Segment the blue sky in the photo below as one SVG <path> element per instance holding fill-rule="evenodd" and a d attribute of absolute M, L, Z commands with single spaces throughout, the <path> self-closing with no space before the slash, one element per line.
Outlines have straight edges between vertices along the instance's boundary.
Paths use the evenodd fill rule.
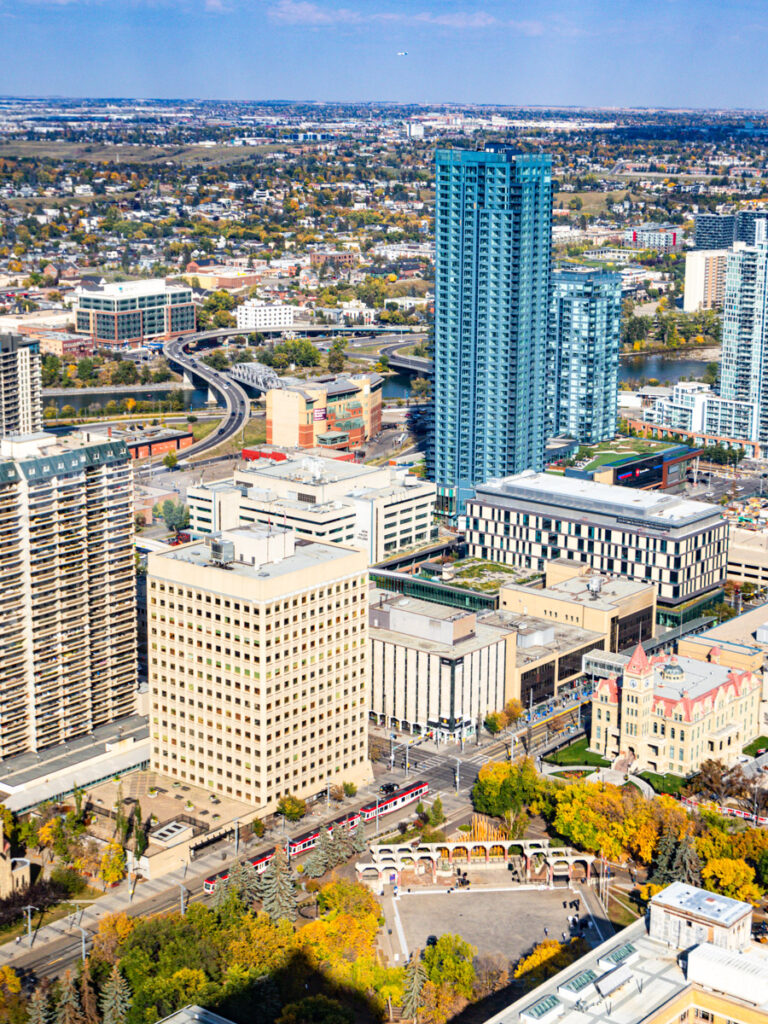
<path fill-rule="evenodd" d="M 0 0 L 0 95 L 122 96 L 269 99 L 444 101 L 558 105 L 740 107 L 768 109 L 768 76 L 765 69 L 768 40 L 768 0 L 384 0 Z"/>

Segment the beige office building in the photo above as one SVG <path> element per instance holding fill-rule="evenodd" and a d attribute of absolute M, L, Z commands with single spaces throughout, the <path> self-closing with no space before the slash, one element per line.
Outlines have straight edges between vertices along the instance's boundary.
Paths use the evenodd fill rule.
<path fill-rule="evenodd" d="M 303 457 L 276 462 L 270 459 L 259 459 L 247 464 L 228 481 L 219 481 L 190 488 L 187 497 L 190 513 L 190 529 L 196 533 L 210 533 L 249 524 L 277 525 L 295 531 L 300 537 L 355 546 L 365 551 L 370 565 L 405 549 L 427 545 L 434 537 L 435 484 L 390 466 L 376 467 L 321 457 Z"/>
<path fill-rule="evenodd" d="M 747 530 L 730 525 L 728 539 L 727 576 L 729 580 L 743 584 L 748 582 L 759 588 L 768 587 L 768 532 Z"/>
<path fill-rule="evenodd" d="M 39 343 L 17 334 L 0 333 L 0 436 L 12 434 L 29 434 L 41 430 L 42 422 L 41 360 Z"/>
<path fill-rule="evenodd" d="M 738 671 L 719 664 L 670 655 L 661 655 L 649 659 L 639 645 L 620 677 L 610 677 L 597 683 L 592 701 L 590 749 L 612 760 L 619 758 L 634 769 L 686 776 L 694 772 L 708 759 L 720 760 L 729 765 L 734 763 L 744 747 L 759 735 L 762 679 L 751 670 Z"/>
<path fill-rule="evenodd" d="M 148 653 L 151 706 L 152 768 L 166 776 L 249 802 L 267 813 L 274 811 L 281 796 L 289 793 L 304 798 L 322 793 L 329 783 L 368 783 L 373 777 L 367 757 L 367 559 L 361 551 L 297 538 L 291 531 L 254 527 L 234 529 L 148 557 Z"/>
<path fill-rule="evenodd" d="M 0 619 L 0 758 L 48 747 L 91 732 L 97 727 L 134 712 L 136 692 L 136 640 L 133 485 L 130 456 L 122 442 L 83 444 L 44 434 L 0 439 L 0 576 L 3 586 Z"/>
<path fill-rule="evenodd" d="M 607 650 L 618 652 L 655 636 L 656 590 L 654 585 L 620 577 L 607 576 L 566 559 L 557 559 L 544 564 L 544 587 L 537 589 L 520 585 L 507 585 L 500 588 L 500 609 L 527 614 L 553 622 L 572 624 L 605 636 Z"/>
<path fill-rule="evenodd" d="M 697 250 L 686 253 L 685 262 L 684 311 L 691 313 L 704 309 L 721 308 L 724 303 L 727 250 Z"/>

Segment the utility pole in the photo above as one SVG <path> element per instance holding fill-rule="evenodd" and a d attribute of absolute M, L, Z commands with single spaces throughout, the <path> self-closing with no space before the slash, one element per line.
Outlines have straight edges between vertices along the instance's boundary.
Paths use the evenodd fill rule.
<path fill-rule="evenodd" d="M 81 932 L 81 955 L 84 963 L 86 959 L 86 941 L 88 934 L 87 930 L 78 924 L 77 926 Z"/>
<path fill-rule="evenodd" d="M 239 851 L 239 820 L 237 817 L 234 822 L 235 826 L 235 853 L 237 858 Z"/>
<path fill-rule="evenodd" d="M 185 916 L 185 896 L 186 892 L 183 882 L 178 883 L 180 890 L 180 913 L 182 917 Z"/>
<path fill-rule="evenodd" d="M 456 791 L 458 794 L 460 787 L 460 765 L 461 763 L 460 758 L 456 757 Z"/>
<path fill-rule="evenodd" d="M 28 943 L 31 949 L 32 942 L 32 938 L 31 915 L 32 911 L 36 911 L 37 910 L 36 906 L 28 905 L 23 908 L 23 909 L 26 914 L 27 918 L 27 929 Z"/>

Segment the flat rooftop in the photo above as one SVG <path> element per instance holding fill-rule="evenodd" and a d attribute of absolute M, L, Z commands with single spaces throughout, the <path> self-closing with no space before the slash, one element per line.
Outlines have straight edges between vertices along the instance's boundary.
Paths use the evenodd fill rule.
<path fill-rule="evenodd" d="M 758 641 L 756 635 L 757 630 L 768 622 L 768 603 L 764 603 L 742 614 L 709 629 L 696 636 L 686 638 L 685 640 L 719 645 L 724 644 L 734 645 L 745 648 L 751 651 L 759 650 L 768 651 L 768 643 Z"/>
<path fill-rule="evenodd" d="M 239 474 L 256 476 L 270 479 L 294 482 L 310 486 L 318 486 L 326 483 L 364 480 L 381 472 L 381 467 L 371 467 L 356 463 L 312 456 L 304 458 L 289 459 L 279 462 L 269 459 L 257 459 L 237 470 Z"/>
<path fill-rule="evenodd" d="M 235 558 L 223 569 L 213 556 L 210 543 L 194 541 L 153 557 L 191 564 L 212 569 L 217 569 L 222 573 L 254 580 L 276 579 L 323 565 L 328 567 L 329 579 L 333 572 L 332 563 L 346 559 L 351 554 L 360 554 L 357 549 L 319 542 L 294 538 L 292 531 L 279 528 L 252 525 L 248 527 L 224 531 L 220 536 L 225 542 L 231 539 L 234 544 Z M 272 544 L 269 557 L 276 560 L 259 562 L 255 564 L 238 560 L 238 542 L 241 538 L 247 541 L 260 540 L 269 540 Z M 281 542 L 285 544 L 286 555 L 281 558 L 280 547 Z"/>
<path fill-rule="evenodd" d="M 654 673 L 654 681 L 653 696 L 676 701 L 686 696 L 693 701 L 700 698 L 726 683 L 733 670 L 727 666 L 709 663 L 686 657 L 675 656 L 675 661 L 669 659 L 653 665 Z"/>
<path fill-rule="evenodd" d="M 681 882 L 674 882 L 654 897 L 655 904 L 682 911 L 688 915 L 694 915 L 699 918 L 703 918 L 712 923 L 728 927 L 738 921 L 746 914 L 752 911 L 750 904 L 726 896 L 705 891 Z"/>
<path fill-rule="evenodd" d="M 668 527 L 682 526 L 708 519 L 722 518 L 719 508 L 705 503 L 688 500 L 658 491 L 645 491 L 598 483 L 585 479 L 527 471 L 510 477 L 493 479 L 477 487 L 477 499 L 494 503 L 508 498 L 511 502 L 525 502 L 528 508 L 531 504 L 551 505 L 575 511 L 658 524 Z"/>
<path fill-rule="evenodd" d="M 80 286 L 80 292 L 85 293 L 101 294 L 110 297 L 132 297 L 167 292 L 190 291 L 189 284 L 168 283 L 163 279 L 146 279 L 133 281 L 106 283 L 102 284 L 86 283 Z"/>
<path fill-rule="evenodd" d="M 518 634 L 516 665 L 522 667 L 556 653 L 562 654 L 594 644 L 595 647 L 601 646 L 605 638 L 604 634 L 587 630 L 577 625 L 542 619 L 505 610 L 480 613 L 479 619 L 482 623 L 504 629 Z M 538 634 L 545 634 L 547 638 L 541 643 L 536 642 Z"/>
<path fill-rule="evenodd" d="M 552 586 L 535 590 L 536 594 L 550 596 L 553 600 L 566 599 L 585 604 L 597 609 L 609 611 L 615 608 L 616 604 L 645 591 L 652 590 L 654 585 L 621 577 L 608 577 L 585 574 L 558 582 Z M 517 585 L 510 585 L 510 589 L 530 591 L 530 588 Z M 595 581 L 600 581 L 598 589 Z M 590 581 L 595 589 L 590 589 Z"/>
<path fill-rule="evenodd" d="M 678 959 L 681 950 L 649 937 L 644 920 L 640 919 L 621 931 L 576 962 L 487 1020 L 485 1024 L 531 1024 L 539 1020 L 549 1024 L 639 1024 L 655 1015 L 672 1000 L 694 987 L 701 990 L 705 985 L 691 982 Z M 768 975 L 768 957 L 763 947 L 752 941 L 743 953 L 711 958 L 711 969 L 707 975 L 706 990 L 722 994 L 735 1004 L 733 1012 L 726 1015 L 740 1019 L 762 1019 L 768 1008 L 762 1000 Z M 611 968 L 611 961 L 620 957 L 628 943 L 633 948 L 630 962 Z M 710 955 L 714 947 L 705 944 L 695 947 L 696 956 Z M 672 1015 L 676 1021 L 686 1004 L 681 1004 Z M 691 993 L 691 1007 L 697 1001 Z"/>

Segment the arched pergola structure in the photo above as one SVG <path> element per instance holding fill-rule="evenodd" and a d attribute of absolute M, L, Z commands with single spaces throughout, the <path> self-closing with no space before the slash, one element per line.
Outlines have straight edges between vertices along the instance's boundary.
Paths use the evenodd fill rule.
<path fill-rule="evenodd" d="M 433 882 L 437 881 L 438 869 L 442 866 L 449 869 L 464 864 L 482 868 L 514 862 L 524 864 L 523 882 L 531 882 L 541 875 L 534 862 L 539 862 L 545 869 L 546 883 L 553 887 L 556 876 L 567 876 L 570 883 L 577 865 L 583 865 L 587 883 L 591 877 L 591 865 L 595 859 L 593 855 L 577 851 L 569 847 L 551 847 L 549 840 L 494 839 L 476 840 L 472 839 L 431 843 L 416 842 L 411 845 L 399 843 L 377 845 L 371 849 L 371 860 L 356 863 L 357 876 L 359 880 L 400 883 L 402 870 L 413 869 L 418 873 L 431 873 Z"/>

